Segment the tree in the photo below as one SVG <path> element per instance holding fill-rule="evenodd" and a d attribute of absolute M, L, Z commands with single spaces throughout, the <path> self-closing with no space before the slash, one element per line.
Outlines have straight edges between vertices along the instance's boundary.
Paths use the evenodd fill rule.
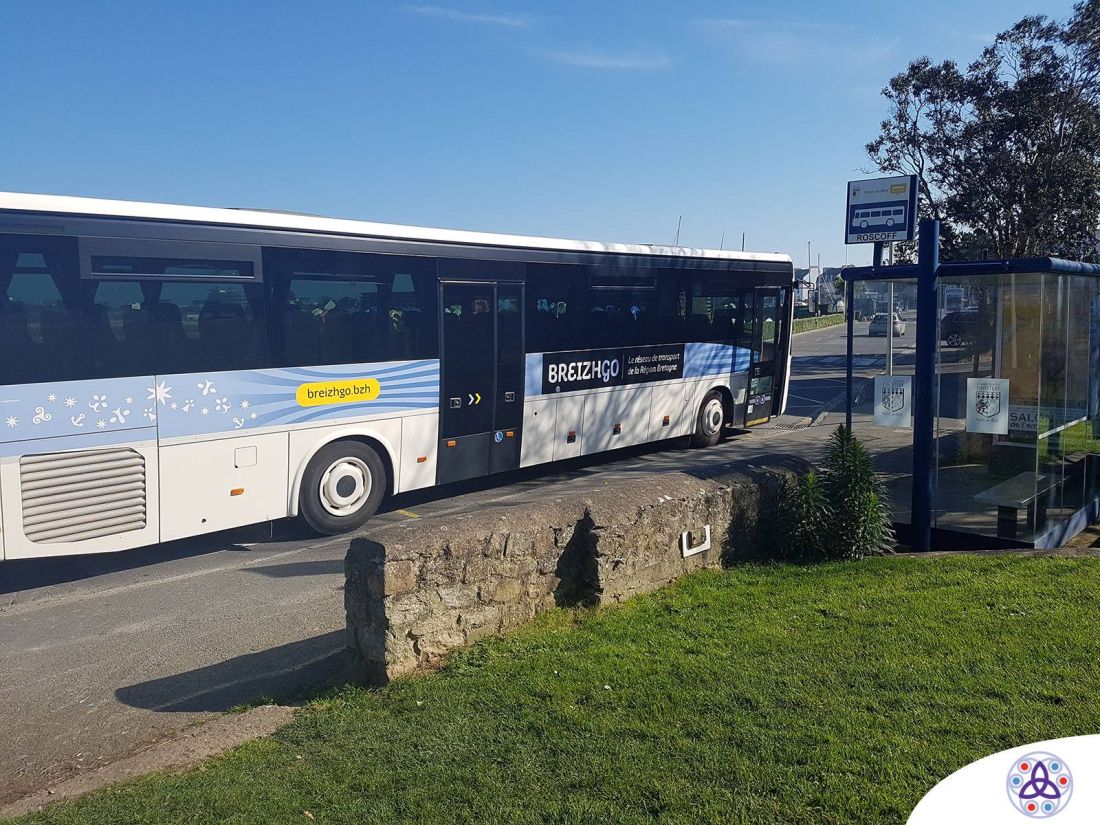
<path fill-rule="evenodd" d="M 865 148 L 876 169 L 886 172 L 917 175 L 921 215 L 941 220 L 943 255 L 946 259 L 1051 255 L 1097 260 L 1096 230 L 1100 221 L 1100 0 L 1081 0 L 1070 19 L 1060 24 L 1043 16 L 1029 16 L 999 35 L 964 72 L 951 60 L 936 64 L 926 56 L 914 61 L 882 90 L 891 107 L 878 136 Z"/>

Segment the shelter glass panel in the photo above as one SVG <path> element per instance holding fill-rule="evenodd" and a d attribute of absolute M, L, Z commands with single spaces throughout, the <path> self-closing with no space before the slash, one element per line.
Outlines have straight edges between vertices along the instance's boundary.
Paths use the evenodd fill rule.
<path fill-rule="evenodd" d="M 936 426 L 935 525 L 940 528 L 1027 541 L 1033 536 L 1036 477 L 1034 463 L 1035 430 L 1029 426 L 1034 423 L 1039 391 L 1039 365 L 1042 280 L 1039 275 L 1015 275 L 1010 277 L 944 278 L 940 280 Z"/>
<path fill-rule="evenodd" d="M 867 449 L 884 483 L 893 519 L 898 524 L 908 524 L 910 520 L 912 453 L 912 427 L 911 420 L 916 331 L 915 290 L 913 281 L 857 282 L 853 309 L 856 313 L 853 343 L 853 431 Z"/>
<path fill-rule="evenodd" d="M 1055 273 L 1007 273 L 979 278 L 942 278 L 937 420 L 936 526 L 997 538 L 1055 546 L 1086 509 L 1094 505 L 1100 492 L 1093 456 L 1097 453 L 1097 335 L 1098 287 L 1094 278 Z"/>

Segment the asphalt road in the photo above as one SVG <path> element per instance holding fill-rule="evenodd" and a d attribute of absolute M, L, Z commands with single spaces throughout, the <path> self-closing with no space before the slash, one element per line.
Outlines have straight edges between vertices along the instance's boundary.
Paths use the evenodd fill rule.
<path fill-rule="evenodd" d="M 824 408 L 832 407 L 845 391 L 846 365 L 846 328 L 844 324 L 795 335 L 792 341 L 792 366 L 786 416 L 798 418 L 812 418 Z M 858 378 L 867 378 L 882 371 L 886 364 L 887 340 L 883 337 L 871 337 L 867 334 L 869 322 L 854 323 L 853 345 L 854 361 L 854 375 Z M 915 347 L 915 324 L 911 319 L 906 321 L 905 335 L 893 338 L 895 359 L 902 359 L 913 354 Z"/>
<path fill-rule="evenodd" d="M 346 670 L 342 585 L 347 537 L 317 539 L 292 522 L 278 522 L 117 554 L 4 563 L 0 567 L 0 718 L 0 806 L 60 780 L 129 755 L 215 713 L 264 696 L 287 697 Z M 711 450 L 686 450 L 676 442 L 624 451 L 603 460 L 577 460 L 549 472 L 536 468 L 485 481 L 408 494 L 391 500 L 363 533 L 409 518 L 443 519 L 458 511 L 504 509 L 524 497 L 564 494 L 633 474 L 686 471 L 734 461 L 754 462 L 779 453 L 811 455 L 823 440 L 819 429 L 790 430 L 765 426 L 737 436 Z M 809 416 L 843 389 L 843 367 L 829 361 L 844 353 L 844 326 L 796 336 L 791 405 Z M 858 336 L 858 350 L 873 362 L 885 341 Z"/>

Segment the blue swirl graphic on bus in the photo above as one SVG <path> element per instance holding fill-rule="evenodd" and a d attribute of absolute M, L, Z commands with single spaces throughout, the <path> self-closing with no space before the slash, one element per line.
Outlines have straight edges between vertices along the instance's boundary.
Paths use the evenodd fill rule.
<path fill-rule="evenodd" d="M 85 448 L 104 444 L 132 441 L 206 435 L 275 426 L 284 427 L 310 422 L 438 409 L 440 368 L 438 359 L 396 362 L 150 376 L 19 385 L 0 387 L 0 443 L 51 442 L 36 445 L 35 450 Z M 324 403 L 302 405 L 297 394 L 303 386 L 322 388 Z"/>
<path fill-rule="evenodd" d="M 251 371 L 166 376 L 164 397 L 159 403 L 159 430 L 161 438 L 173 438 L 262 427 L 285 426 L 352 417 L 439 409 L 439 361 L 423 360 L 372 364 L 291 368 Z M 298 391 L 303 385 L 321 386 L 331 384 L 330 403 L 306 406 L 299 402 Z M 369 386 L 370 392 L 360 391 Z"/>

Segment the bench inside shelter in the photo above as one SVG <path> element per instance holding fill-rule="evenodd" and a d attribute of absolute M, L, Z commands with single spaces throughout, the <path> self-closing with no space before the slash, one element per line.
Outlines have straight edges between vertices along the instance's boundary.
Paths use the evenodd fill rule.
<path fill-rule="evenodd" d="M 1060 486 L 1064 481 L 1064 477 L 1025 471 L 996 485 L 989 489 L 975 495 L 976 501 L 997 506 L 997 536 L 1005 538 L 1016 538 L 1018 530 L 1018 514 L 1020 510 L 1026 510 L 1026 528 L 1031 533 L 1035 530 L 1037 510 L 1045 507 L 1046 493 Z"/>

